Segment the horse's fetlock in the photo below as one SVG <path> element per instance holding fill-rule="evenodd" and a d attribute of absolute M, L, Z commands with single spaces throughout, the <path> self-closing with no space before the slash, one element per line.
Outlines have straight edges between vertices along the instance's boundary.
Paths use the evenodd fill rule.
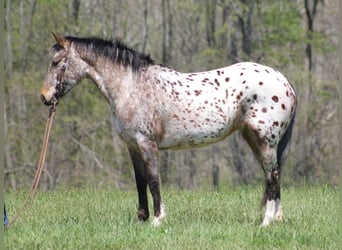
<path fill-rule="evenodd" d="M 140 221 L 144 221 L 148 220 L 149 216 L 149 213 L 147 212 L 143 209 L 138 209 L 137 214 L 138 220 Z"/>

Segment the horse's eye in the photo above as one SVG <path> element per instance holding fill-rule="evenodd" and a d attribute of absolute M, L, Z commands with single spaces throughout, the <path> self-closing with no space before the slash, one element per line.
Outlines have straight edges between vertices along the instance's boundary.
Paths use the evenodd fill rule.
<path fill-rule="evenodd" d="M 52 61 L 52 66 L 55 67 L 59 64 L 60 61 Z"/>

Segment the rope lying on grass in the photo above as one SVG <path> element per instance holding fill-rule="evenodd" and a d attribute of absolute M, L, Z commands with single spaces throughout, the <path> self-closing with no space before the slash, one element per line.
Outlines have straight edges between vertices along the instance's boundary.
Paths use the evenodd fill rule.
<path fill-rule="evenodd" d="M 48 144 L 50 134 L 55 114 L 56 110 L 56 107 L 57 103 L 55 102 L 52 106 L 50 110 L 45 129 L 45 131 L 42 148 L 39 161 L 34 179 L 30 189 L 27 195 L 23 204 L 18 211 L 11 221 L 9 223 L 7 227 L 8 228 L 15 222 L 24 210 L 30 199 L 30 205 L 29 210 L 31 210 L 36 195 L 39 182 L 44 166 L 46 155 Z"/>

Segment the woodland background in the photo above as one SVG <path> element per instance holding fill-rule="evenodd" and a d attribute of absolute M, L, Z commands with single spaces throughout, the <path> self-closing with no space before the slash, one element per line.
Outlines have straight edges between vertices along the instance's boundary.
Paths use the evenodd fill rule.
<path fill-rule="evenodd" d="M 125 0 L 108 1 L 103 0 L 5 0 L 5 98 L 5 189 L 25 188 L 31 185 L 38 162 L 48 110 L 40 101 L 40 91 L 50 60 L 50 49 L 54 41 L 51 32 L 78 36 L 121 37 L 126 44 L 139 51 L 150 54 L 157 63 L 163 63 L 179 71 L 186 72 L 207 70 L 232 64 L 241 61 L 253 61 L 268 65 L 281 71 L 294 86 L 298 97 L 298 108 L 291 148 L 282 176 L 284 185 L 292 185 L 296 183 L 324 183 L 335 185 L 339 179 L 337 106 L 338 102 L 338 0 L 294 0 Z M 59 185 L 79 187 L 88 186 L 126 188 L 134 188 L 133 169 L 124 144 L 118 137 L 113 127 L 108 105 L 92 83 L 86 80 L 81 83 L 59 103 L 50 141 L 41 187 L 46 190 L 53 189 Z M 263 178 L 262 172 L 248 147 L 239 134 L 234 134 L 222 142 L 205 148 L 181 151 L 165 151 L 160 153 L 163 185 L 175 186 L 184 189 L 194 189 L 204 186 L 211 186 L 261 183 Z"/>

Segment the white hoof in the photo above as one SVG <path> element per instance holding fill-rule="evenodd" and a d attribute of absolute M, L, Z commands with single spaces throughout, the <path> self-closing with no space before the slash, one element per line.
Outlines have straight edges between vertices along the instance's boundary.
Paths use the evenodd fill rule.
<path fill-rule="evenodd" d="M 152 224 L 152 226 L 157 227 L 158 227 L 162 224 L 162 220 L 166 217 L 165 208 L 164 204 L 161 204 L 161 209 L 160 214 L 159 216 L 155 216 L 153 219 Z"/>
<path fill-rule="evenodd" d="M 282 221 L 283 216 L 282 209 L 280 202 L 280 199 L 275 199 L 277 200 L 273 200 L 267 201 L 266 206 L 266 210 L 265 214 L 264 219 L 260 227 L 264 227 L 268 226 L 273 220 Z"/>

